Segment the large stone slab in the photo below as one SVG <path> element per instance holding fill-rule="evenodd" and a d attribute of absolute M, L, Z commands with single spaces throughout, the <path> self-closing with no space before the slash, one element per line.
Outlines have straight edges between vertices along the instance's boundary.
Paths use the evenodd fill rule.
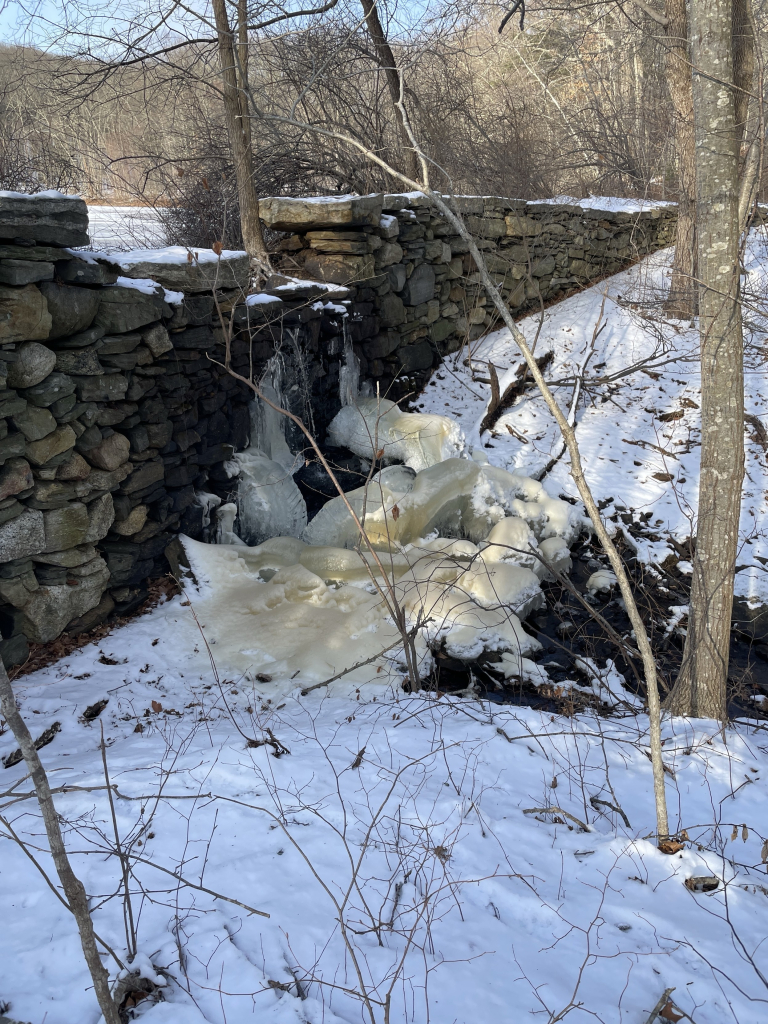
<path fill-rule="evenodd" d="M 195 249 L 189 250 L 180 246 L 170 246 L 163 249 L 151 250 L 139 250 L 114 257 L 119 263 L 123 276 L 133 279 L 152 279 L 170 290 L 192 293 L 223 289 L 238 289 L 244 293 L 248 291 L 251 273 L 249 256 L 246 252 L 224 250 L 219 257 L 213 250 Z"/>
<path fill-rule="evenodd" d="M 357 196 L 347 195 L 338 197 L 317 197 L 306 199 L 271 197 L 261 200 L 259 206 L 260 217 L 270 227 L 277 231 L 298 232 L 355 226 L 367 226 L 378 227 L 383 207 L 383 195 Z"/>
<path fill-rule="evenodd" d="M 26 446 L 26 456 L 34 466 L 41 466 L 57 456 L 74 447 L 77 437 L 70 425 L 66 424 L 61 426 L 38 441 L 29 442 Z"/>
<path fill-rule="evenodd" d="M 103 559 L 98 557 L 90 562 L 68 570 L 71 581 L 61 585 L 43 586 L 32 593 L 18 616 L 18 624 L 25 635 L 34 642 L 48 642 L 56 638 L 70 621 L 79 617 L 99 603 L 109 580 L 109 571 Z"/>
<path fill-rule="evenodd" d="M 43 513 L 37 510 L 27 509 L 18 517 L 0 526 L 0 563 L 26 557 L 43 551 L 46 548 Z"/>
<path fill-rule="evenodd" d="M 375 274 L 374 255 L 358 256 L 329 255 L 310 256 L 305 262 L 305 273 L 309 276 L 327 282 L 345 285 L 370 280 Z"/>
<path fill-rule="evenodd" d="M 45 298 L 38 287 L 32 283 L 23 287 L 15 287 L 0 285 L 0 343 L 30 340 L 43 340 L 48 338 L 52 321 Z"/>
<path fill-rule="evenodd" d="M 106 287 L 94 293 L 98 296 L 100 301 L 99 308 L 94 321 L 95 325 L 103 328 L 106 334 L 121 334 L 134 331 L 156 321 L 160 320 L 166 310 L 170 311 L 158 289 L 158 293 L 150 294 L 133 287 L 115 285 Z"/>
<path fill-rule="evenodd" d="M 22 286 L 32 283 L 52 280 L 54 275 L 54 264 L 48 262 L 14 259 L 0 260 L 0 283 L 15 286 Z"/>
<path fill-rule="evenodd" d="M 87 206 L 83 199 L 51 191 L 29 195 L 13 192 L 0 192 L 0 239 L 21 239 L 42 245 L 49 245 L 58 247 L 85 246 L 89 244 Z"/>

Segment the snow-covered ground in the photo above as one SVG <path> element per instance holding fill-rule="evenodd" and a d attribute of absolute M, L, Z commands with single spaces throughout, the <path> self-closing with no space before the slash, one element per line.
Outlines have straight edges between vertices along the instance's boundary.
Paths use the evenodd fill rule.
<path fill-rule="evenodd" d="M 661 540 L 644 543 L 640 556 L 659 563 L 675 553 L 664 534 L 683 540 L 689 537 L 697 503 L 700 424 L 700 383 L 697 330 L 686 322 L 670 321 L 660 307 L 667 288 L 671 250 L 663 250 L 626 271 L 518 323 L 530 343 L 536 338 L 536 356 L 552 351 L 553 359 L 546 372 L 547 381 L 565 381 L 554 390 L 564 409 L 570 409 L 576 377 L 585 378 L 576 413 L 577 433 L 587 478 L 607 519 L 624 510 L 648 514 Z M 488 335 L 472 345 L 472 367 L 466 366 L 466 349 L 446 361 L 416 404 L 420 412 L 447 412 L 461 422 L 470 445 L 484 444 L 491 462 L 512 471 L 535 475 L 561 449 L 556 424 L 534 388 L 498 419 L 491 432 L 479 433 L 490 395 L 487 362 L 496 365 L 502 394 L 523 364 L 506 328 Z M 745 431 L 747 458 L 743 497 L 737 595 L 766 603 L 768 595 L 768 455 L 753 427 Z M 746 258 L 746 319 L 745 411 L 768 428 L 768 393 L 766 389 L 767 323 L 753 302 L 764 307 L 768 272 L 768 250 L 763 232 L 753 232 Z M 577 496 L 565 454 L 544 481 L 549 494 Z"/>
<path fill-rule="evenodd" d="M 166 244 L 166 233 L 157 212 L 151 207 L 88 205 L 89 233 L 92 249 L 105 252 L 123 252 L 139 248 L 152 248 L 161 247 Z"/>
<path fill-rule="evenodd" d="M 768 743 L 763 725 L 741 721 L 723 732 L 712 722 L 665 721 L 663 729 L 671 828 L 687 830 L 689 841 L 672 856 L 657 850 L 646 718 L 641 715 L 556 715 L 466 698 L 404 694 L 394 676 L 360 685 L 344 682 L 303 695 L 298 680 L 262 671 L 252 680 L 235 671 L 209 617 L 216 609 L 203 586 L 176 597 L 102 639 L 15 683 L 22 712 L 36 737 L 60 724 L 43 750 L 74 865 L 90 896 L 95 930 L 124 964 L 136 940 L 135 967 L 161 983 L 162 1001 L 143 1000 L 135 1012 L 150 1024 L 356 1023 L 487 1024 L 527 1020 L 644 1024 L 664 993 L 694 1024 L 761 1024 L 767 1014 L 766 899 Z M 620 507 L 651 512 L 660 538 L 644 554 L 657 560 L 668 554 L 664 532 L 685 535 L 695 495 L 698 387 L 694 332 L 685 324 L 663 325 L 651 299 L 663 283 L 668 257 L 664 253 L 545 312 L 536 354 L 554 351 L 549 380 L 572 378 L 591 352 L 576 418 L 588 475 L 609 516 Z M 0 817 L 0 1011 L 29 1024 L 98 1024 L 99 1014 L 72 919 L 47 882 L 55 876 L 23 763 L 3 769 Z M 560 450 L 543 404 L 531 394 L 520 400 L 481 438 L 478 430 L 490 392 L 462 361 L 446 361 L 420 401 L 424 412 L 449 413 L 497 466 L 535 474 Z M 745 552 L 765 556 L 765 453 L 750 440 L 744 526 Z M 486 379 L 488 359 L 498 367 L 503 392 L 519 364 L 505 331 L 477 344 L 475 375 Z M 751 314 L 747 408 L 764 419 L 761 339 L 757 314 Z M 101 726 L 121 848 L 130 870 L 130 913 L 125 899 L 100 750 Z M 544 481 L 551 495 L 574 493 L 563 458 Z M 757 559 L 738 575 L 742 594 L 765 595 Z M 763 289 L 765 253 L 756 239 L 748 260 L 751 288 Z M 0 755 L 16 748 L 11 735 L 0 730 Z M 244 621 L 240 646 L 260 638 Z M 711 876 L 718 881 L 712 892 L 689 880 Z M 540 323 L 531 316 L 521 326 L 532 339 Z M 564 383 L 556 393 L 570 406 L 573 386 Z M 83 713 L 102 699 L 108 701 L 98 718 Z M 605 381 L 641 361 L 643 369 Z"/>
<path fill-rule="evenodd" d="M 766 870 L 760 854 L 768 829 L 765 787 L 768 759 L 765 733 L 740 725 L 721 734 L 712 722 L 666 723 L 664 751 L 672 828 L 687 827 L 692 843 L 674 856 L 663 855 L 648 838 L 655 829 L 645 718 L 566 717 L 454 698 L 412 697 L 375 683 L 347 696 L 279 694 L 274 684 L 225 679 L 217 687 L 188 603 L 180 596 L 101 641 L 16 684 L 23 711 L 35 734 L 58 721 L 62 729 L 41 753 L 55 787 L 72 789 L 55 797 L 76 868 L 90 895 L 96 931 L 123 960 L 126 956 L 124 908 L 100 751 L 100 723 L 81 719 L 88 704 L 108 698 L 101 719 L 121 841 L 131 864 L 130 890 L 140 964 L 164 972 L 164 1002 L 145 1009 L 147 1024 L 409 1021 L 463 1024 L 567 1017 L 575 1021 L 643 1023 L 666 988 L 697 1024 L 758 1024 L 766 1014 Z M 10 1002 L 13 1019 L 49 1024 L 99 1020 L 72 920 L 38 871 L 53 875 L 35 803 L 12 798 L 31 789 L 21 765 L 3 771 L 2 816 L 30 846 L 39 868 L 10 839 L 3 839 L 0 863 L 0 999 Z M 691 892 L 684 880 L 705 875 L 721 880 L 713 893 Z M 14 747 L 6 733 L 3 754 Z"/>

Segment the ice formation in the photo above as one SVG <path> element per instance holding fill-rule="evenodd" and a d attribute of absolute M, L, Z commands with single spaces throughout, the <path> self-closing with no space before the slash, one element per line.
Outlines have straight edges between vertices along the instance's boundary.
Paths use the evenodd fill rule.
<path fill-rule="evenodd" d="M 272 537 L 279 536 L 300 537 L 307 524 L 307 508 L 301 493 L 290 472 L 281 463 L 271 460 L 262 452 L 253 447 L 234 456 L 240 468 L 237 502 L 239 535 L 246 544 L 259 544 Z"/>
<path fill-rule="evenodd" d="M 184 541 L 211 641 L 233 669 L 254 680 L 261 673 L 291 679 L 304 688 L 346 671 L 342 686 L 401 676 L 403 652 L 393 613 L 402 608 L 409 628 L 416 627 L 415 648 L 422 673 L 429 671 L 433 650 L 441 645 L 451 656 L 471 661 L 487 649 L 501 654 L 501 672 L 538 680 L 541 671 L 526 657 L 540 648 L 538 642 L 524 631 L 520 621 L 544 603 L 540 584 L 550 571 L 569 571 L 569 546 L 584 524 L 580 509 L 547 494 L 540 482 L 490 465 L 482 452 L 461 459 L 464 446 L 460 428 L 448 418 L 403 413 L 392 403 L 357 397 L 331 423 L 330 440 L 370 458 L 383 447 L 385 464 L 364 486 L 328 501 L 308 525 L 304 501 L 291 475 L 292 459 L 279 423 L 262 404 L 254 413 L 253 446 L 234 457 L 240 474 L 237 506 L 225 504 L 215 510 L 217 544 Z"/>
<path fill-rule="evenodd" d="M 463 434 L 457 423 L 448 417 L 429 414 L 402 413 L 396 404 L 386 399 L 361 398 L 355 403 L 344 406 L 330 424 L 328 434 L 329 442 L 340 447 L 346 447 L 362 457 L 371 459 L 378 451 L 385 462 L 401 462 L 417 471 L 463 453 L 465 445 Z"/>
<path fill-rule="evenodd" d="M 616 575 L 610 570 L 606 569 L 601 569 L 592 574 L 586 582 L 586 588 L 591 594 L 604 593 L 609 592 L 616 585 L 617 581 Z"/>

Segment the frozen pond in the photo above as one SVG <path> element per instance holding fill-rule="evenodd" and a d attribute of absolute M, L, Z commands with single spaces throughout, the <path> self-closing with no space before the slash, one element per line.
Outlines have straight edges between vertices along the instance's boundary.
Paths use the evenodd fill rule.
<path fill-rule="evenodd" d="M 166 234 L 157 211 L 151 207 L 116 206 L 104 205 L 88 205 L 89 231 L 92 249 L 109 252 L 127 251 L 138 248 L 154 248 L 166 245 Z"/>

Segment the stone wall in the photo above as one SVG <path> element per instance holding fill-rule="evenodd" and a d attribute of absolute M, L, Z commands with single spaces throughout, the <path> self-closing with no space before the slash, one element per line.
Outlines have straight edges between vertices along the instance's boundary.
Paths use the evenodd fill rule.
<path fill-rule="evenodd" d="M 421 383 L 443 355 L 494 324 L 464 246 L 417 196 L 379 196 L 322 201 L 265 199 L 263 220 L 278 236 L 278 269 L 260 295 L 249 295 L 250 273 L 247 255 L 170 249 L 106 256 L 69 249 L 87 244 L 87 209 L 82 200 L 47 192 L 31 198 L 2 192 L 0 202 L 0 656 L 8 667 L 26 660 L 29 642 L 48 642 L 65 630 L 76 633 L 138 606 L 147 595 L 147 581 L 168 572 L 165 550 L 177 531 L 204 538 L 211 501 L 232 501 L 237 488 L 235 453 L 249 444 L 251 391 L 223 370 L 225 331 L 231 338 L 232 367 L 244 376 L 266 377 L 285 406 L 305 418 L 320 439 L 343 401 L 345 387 L 360 376 L 396 397 Z M 514 309 L 523 309 L 575 288 L 669 242 L 675 223 L 672 209 L 630 215 L 496 199 L 457 200 Z M 289 427 L 286 440 L 294 452 L 305 446 L 300 433 Z"/>
<path fill-rule="evenodd" d="M 314 200 L 271 198 L 261 202 L 261 215 L 268 226 L 284 235 L 278 243 L 280 265 L 286 273 L 347 286 L 351 305 L 350 333 L 363 375 L 380 382 L 382 392 L 396 399 L 419 388 L 443 355 L 456 351 L 467 338 L 471 341 L 501 323 L 486 297 L 467 247 L 421 193 Z M 629 265 L 642 256 L 672 243 L 674 236 L 677 208 L 672 204 L 649 204 L 640 213 L 618 212 L 566 204 L 536 203 L 492 197 L 459 197 L 451 201 L 475 237 L 506 300 L 515 313 L 531 310 Z"/>

